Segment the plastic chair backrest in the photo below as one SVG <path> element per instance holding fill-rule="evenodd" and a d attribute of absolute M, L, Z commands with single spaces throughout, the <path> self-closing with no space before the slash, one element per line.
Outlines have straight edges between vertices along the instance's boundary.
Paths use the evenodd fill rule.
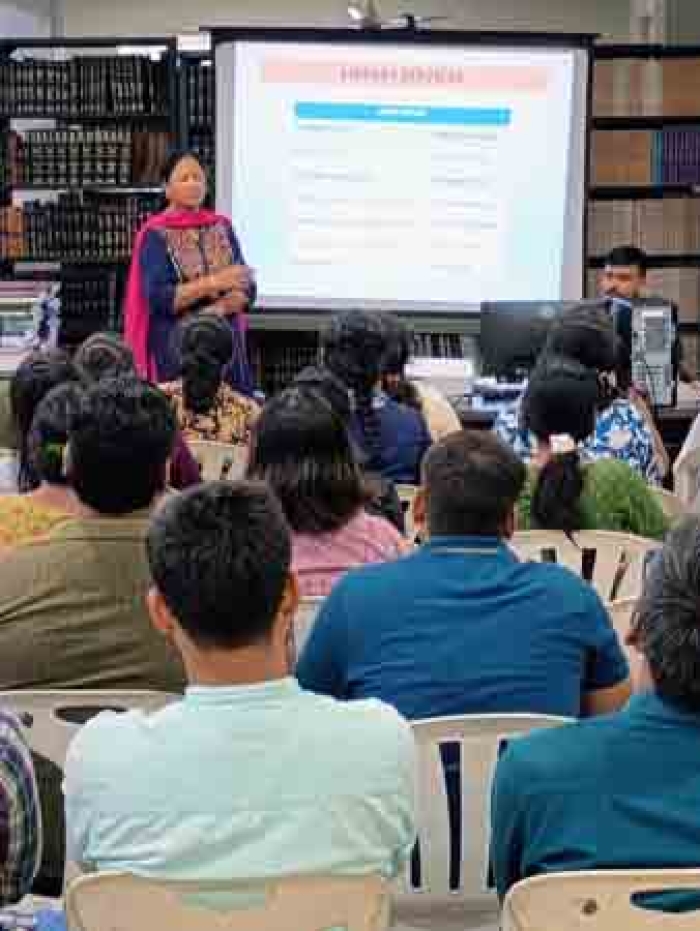
<path fill-rule="evenodd" d="M 692 425 L 680 452 L 673 465 L 674 485 L 675 493 L 687 507 L 696 510 L 700 493 L 700 415 L 698 415 Z"/>
<path fill-rule="evenodd" d="M 0 691 L 0 706 L 16 714 L 31 750 L 63 769 L 69 744 L 82 725 L 101 711 L 139 709 L 149 712 L 156 711 L 175 699 L 174 695 L 162 692 L 142 690 L 57 690 L 35 691 Z"/>
<path fill-rule="evenodd" d="M 590 871 L 542 875 L 522 881 L 511 889 L 504 904 L 502 931 L 629 931 L 697 931 L 700 926 L 700 909 L 677 914 L 655 910 L 635 904 L 633 897 L 641 894 L 677 891 L 697 892 L 700 901 L 700 870 L 679 870 Z"/>
<path fill-rule="evenodd" d="M 409 541 L 414 541 L 416 532 L 413 516 L 413 504 L 416 494 L 419 490 L 418 486 L 403 484 L 397 484 L 396 489 L 403 510 L 405 525 L 405 529 L 404 534 Z"/>
<path fill-rule="evenodd" d="M 150 880 L 123 873 L 84 875 L 69 886 L 66 897 L 67 925 L 74 931 L 153 931 L 160 928 L 169 931 L 325 931 L 345 929 L 349 931 L 384 931 L 388 926 L 390 897 L 387 883 L 378 876 L 352 877 L 309 876 L 257 882 L 170 882 Z"/>
<path fill-rule="evenodd" d="M 560 532 L 536 530 L 516 533 L 510 542 L 512 548 L 520 558 L 543 562 L 558 562 L 593 585 L 603 601 L 612 602 L 619 599 L 636 598 L 640 595 L 649 554 L 660 548 L 661 544 L 657 541 L 622 533 L 603 531 L 580 531 L 571 538 Z"/>
<path fill-rule="evenodd" d="M 194 440 L 188 440 L 188 445 L 195 459 L 201 467 L 202 478 L 206 481 L 215 481 L 222 480 L 235 481 L 243 478 L 246 470 L 248 455 L 247 447 L 210 441 Z"/>
<path fill-rule="evenodd" d="M 435 904 L 458 897 L 470 907 L 483 908 L 496 904 L 495 892 L 489 886 L 491 789 L 495 768 L 504 743 L 512 738 L 541 728 L 557 726 L 568 722 L 565 718 L 525 714 L 455 716 L 415 721 L 412 725 L 417 745 L 417 809 L 420 858 L 420 888 L 412 886 L 410 863 L 404 882 L 403 892 L 431 899 Z M 460 884 L 457 890 L 450 890 L 451 837 L 448 802 L 441 748 L 452 744 L 459 755 L 461 798 L 461 845 Z"/>
<path fill-rule="evenodd" d="M 651 488 L 652 493 L 657 499 L 666 517 L 670 524 L 674 524 L 690 513 L 690 509 L 685 504 L 681 498 L 675 494 L 662 488 Z"/>
<path fill-rule="evenodd" d="M 297 658 L 301 653 L 310 634 L 319 612 L 325 600 L 323 596 L 317 597 L 306 597 L 301 600 L 294 621 L 294 630 L 296 654 Z"/>

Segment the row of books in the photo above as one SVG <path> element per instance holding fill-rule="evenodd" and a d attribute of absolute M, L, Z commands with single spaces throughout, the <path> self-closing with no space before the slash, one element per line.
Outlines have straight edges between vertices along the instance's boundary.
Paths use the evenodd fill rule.
<path fill-rule="evenodd" d="M 595 131 L 592 136 L 591 169 L 592 184 L 599 185 L 690 184 L 700 183 L 700 125 L 696 127 L 669 127 L 655 131 Z"/>
<path fill-rule="evenodd" d="M 193 63 L 186 66 L 185 73 L 185 87 L 188 124 L 191 128 L 196 127 L 213 132 L 215 97 L 214 70 L 212 66 L 204 66 L 199 63 Z"/>
<path fill-rule="evenodd" d="M 207 131 L 203 131 L 199 129 L 192 129 L 189 135 L 189 148 L 196 153 L 201 163 L 207 172 L 211 188 L 213 191 L 215 167 L 215 142 L 213 134 Z"/>
<path fill-rule="evenodd" d="M 0 62 L 0 115 L 17 117 L 41 115 L 77 118 L 102 115 L 131 116 L 161 115 L 167 112 L 169 96 L 167 60 L 154 61 L 144 56 L 118 56 L 75 57 L 67 61 L 25 60 L 8 60 Z"/>
<path fill-rule="evenodd" d="M 679 197 L 666 199 L 594 201 L 589 206 L 588 245 L 589 255 L 603 255 L 620 242 L 631 242 L 648 252 L 660 254 L 681 254 L 700 253 L 700 199 Z"/>
<path fill-rule="evenodd" d="M 121 324 L 117 310 L 119 304 L 116 272 L 96 274 L 93 270 L 72 268 L 64 270 L 61 279 L 60 295 L 61 315 L 59 338 L 61 345 L 68 347 L 76 347 L 94 332 L 105 330 L 119 331 Z"/>
<path fill-rule="evenodd" d="M 4 161 L 9 162 L 9 185 L 33 184 L 78 186 L 99 185 L 157 184 L 160 179 L 160 172 L 169 148 L 169 134 L 162 131 L 150 132 L 144 128 L 87 128 L 29 130 L 22 135 L 13 131 L 7 141 L 8 151 Z"/>
<path fill-rule="evenodd" d="M 421 333 L 413 335 L 413 352 L 415 356 L 434 358 L 459 359 L 468 357 L 473 349 L 473 339 L 459 334 Z"/>
<path fill-rule="evenodd" d="M 250 334 L 249 345 L 249 356 L 255 382 L 268 394 L 272 394 L 288 386 L 302 369 L 311 365 L 317 365 L 319 361 L 319 352 L 316 334 L 295 334 L 296 343 L 290 346 L 288 334 L 255 332 Z"/>
<path fill-rule="evenodd" d="M 0 211 L 0 260 L 19 260 L 82 262 L 128 261 L 136 230 L 158 206 L 157 199 L 149 196 L 80 197 L 72 194 L 60 195 L 56 202 L 29 201 L 21 206 L 9 206 Z"/>
<path fill-rule="evenodd" d="M 657 59 L 600 59 L 595 62 L 593 86 L 593 114 L 599 117 L 630 116 L 694 116 L 700 113 L 697 90 L 700 85 L 700 57 L 689 57 Z"/>

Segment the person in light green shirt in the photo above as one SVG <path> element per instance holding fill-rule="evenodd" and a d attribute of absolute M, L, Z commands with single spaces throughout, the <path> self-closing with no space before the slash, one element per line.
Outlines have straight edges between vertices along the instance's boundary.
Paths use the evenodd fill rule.
<path fill-rule="evenodd" d="M 580 530 L 618 531 L 655 539 L 662 539 L 668 528 L 666 517 L 651 488 L 624 462 L 612 458 L 585 462 L 578 448 L 594 430 L 598 389 L 595 374 L 574 361 L 563 357 L 551 356 L 541 360 L 531 378 L 523 402 L 523 414 L 526 427 L 535 435 L 537 442 L 535 458 L 518 504 L 518 530 L 549 529 L 570 533 Z"/>

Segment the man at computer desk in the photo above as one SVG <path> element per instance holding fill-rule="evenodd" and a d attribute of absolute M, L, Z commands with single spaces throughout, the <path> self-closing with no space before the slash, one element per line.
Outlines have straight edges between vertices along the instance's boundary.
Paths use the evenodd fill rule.
<path fill-rule="evenodd" d="M 633 301 L 649 296 L 648 279 L 649 262 L 647 254 L 639 248 L 631 245 L 624 245 L 613 248 L 606 258 L 600 282 L 600 289 L 603 296 L 612 299 L 618 298 L 624 301 Z M 700 391 L 700 384 L 695 373 L 691 372 L 683 360 L 683 349 L 681 339 L 678 335 L 676 345 L 679 381 L 692 385 L 696 391 Z"/>

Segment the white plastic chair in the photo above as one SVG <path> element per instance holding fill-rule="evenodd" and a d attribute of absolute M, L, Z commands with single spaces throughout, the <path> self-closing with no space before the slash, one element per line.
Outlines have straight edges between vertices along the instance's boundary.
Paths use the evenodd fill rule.
<path fill-rule="evenodd" d="M 684 890 L 700 892 L 700 869 L 682 870 L 589 871 L 542 875 L 522 881 L 511 889 L 504 904 L 502 931 L 620 931 L 697 931 L 700 926 L 700 910 L 676 914 L 662 912 L 637 906 L 631 898 L 642 893 Z"/>
<path fill-rule="evenodd" d="M 317 597 L 306 597 L 301 600 L 294 621 L 294 630 L 296 653 L 297 657 L 300 655 L 308 639 L 322 605 L 326 599 L 323 596 Z"/>
<path fill-rule="evenodd" d="M 396 489 L 402 508 L 404 515 L 405 527 L 404 536 L 412 542 L 415 540 L 416 532 L 413 515 L 413 505 L 415 497 L 419 489 L 418 486 L 403 484 L 397 484 Z"/>
<path fill-rule="evenodd" d="M 505 741 L 536 729 L 557 726 L 567 722 L 564 718 L 524 714 L 445 717 L 412 722 L 417 745 L 417 811 L 420 852 L 420 888 L 412 887 L 410 863 L 400 891 L 395 898 L 395 923 L 398 928 L 442 928 L 455 924 L 461 929 L 497 923 L 498 905 L 495 891 L 489 888 L 490 834 L 490 810 L 492 781 L 500 750 Z M 440 749 L 445 744 L 456 744 L 459 748 L 461 783 L 461 855 L 459 888 L 450 890 L 451 838 L 447 793 Z"/>
<path fill-rule="evenodd" d="M 188 440 L 188 445 L 195 459 L 200 466 L 202 477 L 205 481 L 215 481 L 222 480 L 235 481 L 243 478 L 247 467 L 248 453 L 247 447 L 210 441 L 194 440 Z"/>
<path fill-rule="evenodd" d="M 619 599 L 638 598 L 641 593 L 648 556 L 662 545 L 657 541 L 622 533 L 603 531 L 582 531 L 574 534 L 572 540 L 561 532 L 536 530 L 516 533 L 511 542 L 511 547 L 522 560 L 560 563 L 592 584 L 603 601 L 610 603 Z"/>
<path fill-rule="evenodd" d="M 86 720 L 103 710 L 120 710 L 141 709 L 148 712 L 156 711 L 175 699 L 174 695 L 162 692 L 142 690 L 57 690 L 35 691 L 0 691 L 0 706 L 16 714 L 31 750 L 63 769 L 69 743 Z"/>
<path fill-rule="evenodd" d="M 68 926 L 74 931 L 154 931 L 161 928 L 170 931 L 331 931 L 385 931 L 388 924 L 390 898 L 387 883 L 378 876 L 352 877 L 309 876 L 262 882 L 170 882 L 150 880 L 122 873 L 82 876 L 69 886 L 65 899 Z"/>
<path fill-rule="evenodd" d="M 700 504 L 700 415 L 698 415 L 692 425 L 680 452 L 673 465 L 674 485 L 675 493 L 690 510 L 697 512 Z"/>

